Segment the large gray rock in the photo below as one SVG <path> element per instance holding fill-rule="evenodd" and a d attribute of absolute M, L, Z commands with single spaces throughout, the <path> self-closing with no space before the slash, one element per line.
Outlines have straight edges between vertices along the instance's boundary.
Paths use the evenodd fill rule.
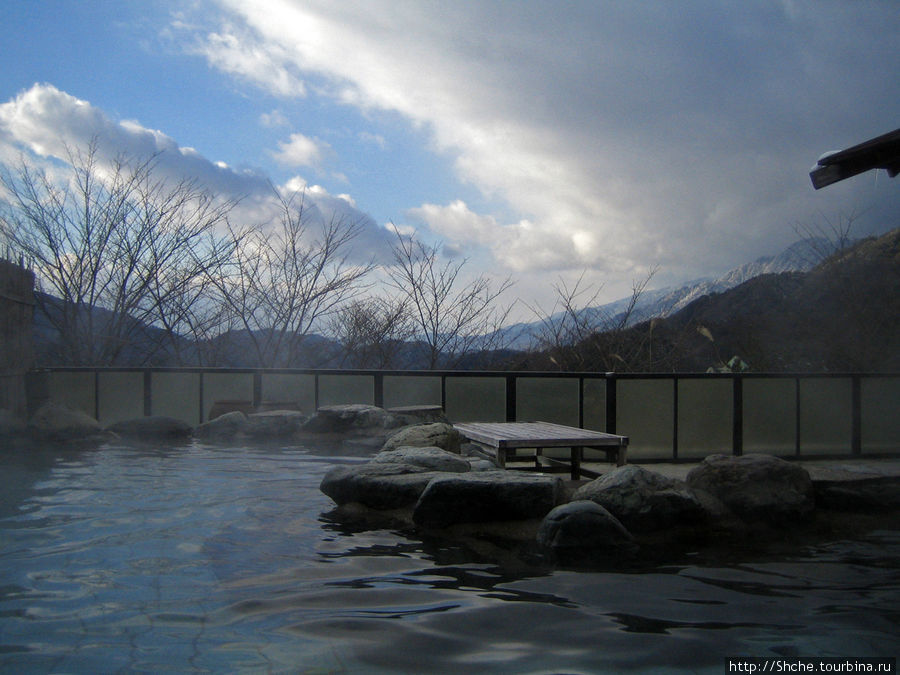
<path fill-rule="evenodd" d="M 790 525 L 811 515 L 815 506 L 813 485 L 808 472 L 799 466 L 778 458 L 766 455 L 748 455 L 737 457 L 722 455 L 713 455 L 704 459 L 702 463 L 689 472 L 686 482 L 692 489 L 705 491 L 720 500 L 738 517 L 748 522 L 761 521 L 771 525 Z"/>
<path fill-rule="evenodd" d="M 707 520 L 708 513 L 685 483 L 635 465 L 628 465 L 615 469 L 577 489 L 573 495 L 572 500 L 589 500 L 604 507 L 632 532 L 648 532 L 680 525 L 692 525 Z"/>
<path fill-rule="evenodd" d="M 405 446 L 420 447 L 437 447 L 450 452 L 459 454 L 461 441 L 461 435 L 452 425 L 444 423 L 432 423 L 407 427 L 400 429 L 388 438 L 382 449 L 386 451 Z"/>
<path fill-rule="evenodd" d="M 621 522 L 606 509 L 592 501 L 584 500 L 571 502 L 556 507 L 548 513 L 542 522 L 537 534 L 538 543 L 559 553 L 577 553 L 586 555 L 595 552 L 613 552 L 633 549 L 635 545 L 633 537 Z"/>
<path fill-rule="evenodd" d="M 374 509 L 385 510 L 402 508 L 415 504 L 430 481 L 439 474 L 414 465 L 395 463 L 365 463 L 367 464 L 337 466 L 327 471 L 320 484 L 320 490 L 340 506 L 349 503 L 358 503 Z"/>
<path fill-rule="evenodd" d="M 404 421 L 396 415 L 390 413 L 379 407 L 363 404 L 347 404 L 320 407 L 304 426 L 304 431 L 316 433 L 341 433 L 386 435 L 389 430 L 397 428 L 403 425 Z"/>
<path fill-rule="evenodd" d="M 186 439 L 192 435 L 192 427 L 182 420 L 164 416 L 148 416 L 120 421 L 108 426 L 107 430 L 126 438 L 154 440 L 167 439 Z"/>
<path fill-rule="evenodd" d="M 54 401 L 48 401 L 37 410 L 29 421 L 28 428 L 32 435 L 39 439 L 56 441 L 79 440 L 98 436 L 102 434 L 102 430 L 97 420 L 83 412 Z"/>
<path fill-rule="evenodd" d="M 289 438 L 302 429 L 309 417 L 296 410 L 272 410 L 248 415 L 244 432 L 252 438 L 265 439 Z"/>
<path fill-rule="evenodd" d="M 213 419 L 201 424 L 194 429 L 194 436 L 199 439 L 219 441 L 226 441 L 234 438 L 241 434 L 246 430 L 248 423 L 247 415 L 240 411 L 233 411 L 221 415 Z"/>
<path fill-rule="evenodd" d="M 394 450 L 382 451 L 373 458 L 372 463 L 393 463 L 410 464 L 435 471 L 461 473 L 470 471 L 469 461 L 459 455 L 446 451 L 434 446 L 428 447 L 418 447 L 402 446 Z"/>
<path fill-rule="evenodd" d="M 542 517 L 564 499 L 564 483 L 559 477 L 537 476 L 516 472 L 478 472 L 458 474 L 439 474 L 429 483 L 416 504 L 413 513 L 413 519 L 416 524 L 433 527 L 444 527 L 455 524 L 534 519 Z"/>

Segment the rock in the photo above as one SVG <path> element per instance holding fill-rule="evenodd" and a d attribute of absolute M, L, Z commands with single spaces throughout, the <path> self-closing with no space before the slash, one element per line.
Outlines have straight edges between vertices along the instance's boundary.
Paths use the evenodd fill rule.
<path fill-rule="evenodd" d="M 435 447 L 458 454 L 460 450 L 461 436 L 452 425 L 444 423 L 434 423 L 407 427 L 396 432 L 388 438 L 381 450 L 385 451 L 392 450 L 403 446 L 422 447 Z"/>
<path fill-rule="evenodd" d="M 175 418 L 163 416 L 149 416 L 120 421 L 107 427 L 107 430 L 125 438 L 148 439 L 184 439 L 190 437 L 192 433 L 192 427 L 184 421 Z"/>
<path fill-rule="evenodd" d="M 427 424 L 440 422 L 450 424 L 449 420 L 439 405 L 414 405 L 416 406 L 389 407 L 388 412 L 396 416 L 406 425 Z"/>
<path fill-rule="evenodd" d="M 689 472 L 686 481 L 693 490 L 704 490 L 720 500 L 737 516 L 747 522 L 760 521 L 770 525 L 785 526 L 793 524 L 811 515 L 815 506 L 813 485 L 809 475 L 802 467 L 772 456 L 764 455 L 746 455 L 738 457 L 723 455 L 713 455 L 704 459 L 702 463 Z"/>
<path fill-rule="evenodd" d="M 68 440 L 79 440 L 97 436 L 103 433 L 97 420 L 83 412 L 54 401 L 48 401 L 39 408 L 31 418 L 28 424 L 29 431 L 38 439 L 63 441 Z"/>
<path fill-rule="evenodd" d="M 304 426 L 304 431 L 316 433 L 330 433 L 385 434 L 386 430 L 398 428 L 404 424 L 403 420 L 379 407 L 363 404 L 346 404 L 320 407 Z"/>
<path fill-rule="evenodd" d="M 635 465 L 627 465 L 615 469 L 577 489 L 571 500 L 589 500 L 603 506 L 632 532 L 648 532 L 680 525 L 692 525 L 706 520 L 709 514 L 694 494 L 685 483 Z"/>
<path fill-rule="evenodd" d="M 479 472 L 458 474 L 439 474 L 428 484 L 415 506 L 413 513 L 413 521 L 420 526 L 443 527 L 461 523 L 519 520 L 542 517 L 563 500 L 564 484 L 559 477 L 530 475 L 517 472 Z"/>
<path fill-rule="evenodd" d="M 470 465 L 468 461 L 457 454 L 451 453 L 434 446 L 428 447 L 418 447 L 402 446 L 393 450 L 382 451 L 373 458 L 372 463 L 393 463 L 410 464 L 434 471 L 462 473 L 470 471 Z"/>
<path fill-rule="evenodd" d="M 194 430 L 194 436 L 200 439 L 223 441 L 233 438 L 244 432 L 248 425 L 247 417 L 242 411 L 234 411 L 221 415 L 198 426 Z"/>
<path fill-rule="evenodd" d="M 350 503 L 358 503 L 374 509 L 386 510 L 401 508 L 415 504 L 430 481 L 439 474 L 414 465 L 397 463 L 367 463 L 356 465 L 345 465 L 334 467 L 327 472 L 320 483 L 320 490 L 340 506 Z"/>
<path fill-rule="evenodd" d="M 271 410 L 248 415 L 245 433 L 254 438 L 267 439 L 288 438 L 299 432 L 309 418 L 297 410 Z"/>
<path fill-rule="evenodd" d="M 25 434 L 26 428 L 26 423 L 10 410 L 6 409 L 0 409 L 0 438 L 13 438 L 21 436 Z"/>
<path fill-rule="evenodd" d="M 559 553 L 575 553 L 588 555 L 595 552 L 615 552 L 625 550 L 633 550 L 635 546 L 634 538 L 620 521 L 606 509 L 592 500 L 573 501 L 556 507 L 548 513 L 542 522 L 537 534 L 538 543 Z"/>

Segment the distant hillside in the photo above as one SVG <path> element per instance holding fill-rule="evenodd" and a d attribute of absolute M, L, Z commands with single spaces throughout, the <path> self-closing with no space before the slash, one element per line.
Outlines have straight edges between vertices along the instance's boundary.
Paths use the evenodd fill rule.
<path fill-rule="evenodd" d="M 668 287 L 660 289 L 645 290 L 640 296 L 627 321 L 627 325 L 634 325 L 652 318 L 671 316 L 699 298 L 714 293 L 721 293 L 760 275 L 808 271 L 821 262 L 824 257 L 834 252 L 834 245 L 824 238 L 814 237 L 798 241 L 776 255 L 763 257 L 739 266 L 716 278 L 708 277 L 696 279 L 676 288 Z M 623 298 L 601 306 L 585 308 L 581 312 L 585 319 L 599 325 L 615 325 L 620 323 L 631 302 L 631 298 Z M 540 321 L 519 323 L 503 330 L 506 341 L 513 349 L 527 349 L 537 345 L 543 327 Z M 560 313 L 551 317 L 551 321 L 560 322 L 564 316 Z"/>
<path fill-rule="evenodd" d="M 900 372 L 900 228 L 882 236 L 866 239 L 828 258 L 807 272 L 762 273 L 726 291 L 701 296 L 666 318 L 645 321 L 620 332 L 598 334 L 572 348 L 574 354 L 562 354 L 550 359 L 551 354 L 532 354 L 519 367 L 548 368 L 565 357 L 567 363 L 578 362 L 588 369 L 700 372 L 725 365 L 733 356 L 739 356 L 755 372 Z M 612 348 L 619 359 L 604 356 Z"/>

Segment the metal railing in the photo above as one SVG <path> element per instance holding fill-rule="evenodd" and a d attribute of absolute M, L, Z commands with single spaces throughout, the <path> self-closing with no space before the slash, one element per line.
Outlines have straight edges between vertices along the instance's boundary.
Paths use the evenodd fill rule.
<path fill-rule="evenodd" d="M 252 407 L 286 401 L 308 413 L 331 404 L 362 403 L 387 408 L 421 404 L 440 405 L 452 421 L 547 421 L 627 435 L 631 438 L 629 457 L 651 461 L 693 460 L 714 452 L 762 452 L 789 457 L 885 455 L 900 453 L 900 374 L 668 374 L 546 373 L 491 371 L 412 371 L 174 368 L 53 368 L 30 374 L 31 399 L 54 398 L 81 408 L 105 424 L 140 415 L 169 415 L 196 424 L 205 421 L 213 404 L 224 399 L 245 401 Z"/>

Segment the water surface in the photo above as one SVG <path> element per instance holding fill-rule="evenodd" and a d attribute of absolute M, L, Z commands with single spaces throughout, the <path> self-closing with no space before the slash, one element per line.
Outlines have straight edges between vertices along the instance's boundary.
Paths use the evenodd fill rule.
<path fill-rule="evenodd" d="M 168 448 L 109 446 L 83 451 L 5 451 L 0 523 L 0 668 L 8 672 L 465 672 L 584 673 L 633 671 L 726 672 L 726 658 L 741 656 L 896 656 L 900 611 L 900 533 L 880 530 L 859 537 L 778 551 L 688 552 L 642 564 L 611 565 L 589 571 L 557 569 L 532 552 L 500 549 L 481 550 L 388 528 L 370 531 L 326 517 L 333 505 L 317 488 L 322 475 L 333 463 L 363 461 L 315 448 L 223 448 L 195 444 Z"/>

